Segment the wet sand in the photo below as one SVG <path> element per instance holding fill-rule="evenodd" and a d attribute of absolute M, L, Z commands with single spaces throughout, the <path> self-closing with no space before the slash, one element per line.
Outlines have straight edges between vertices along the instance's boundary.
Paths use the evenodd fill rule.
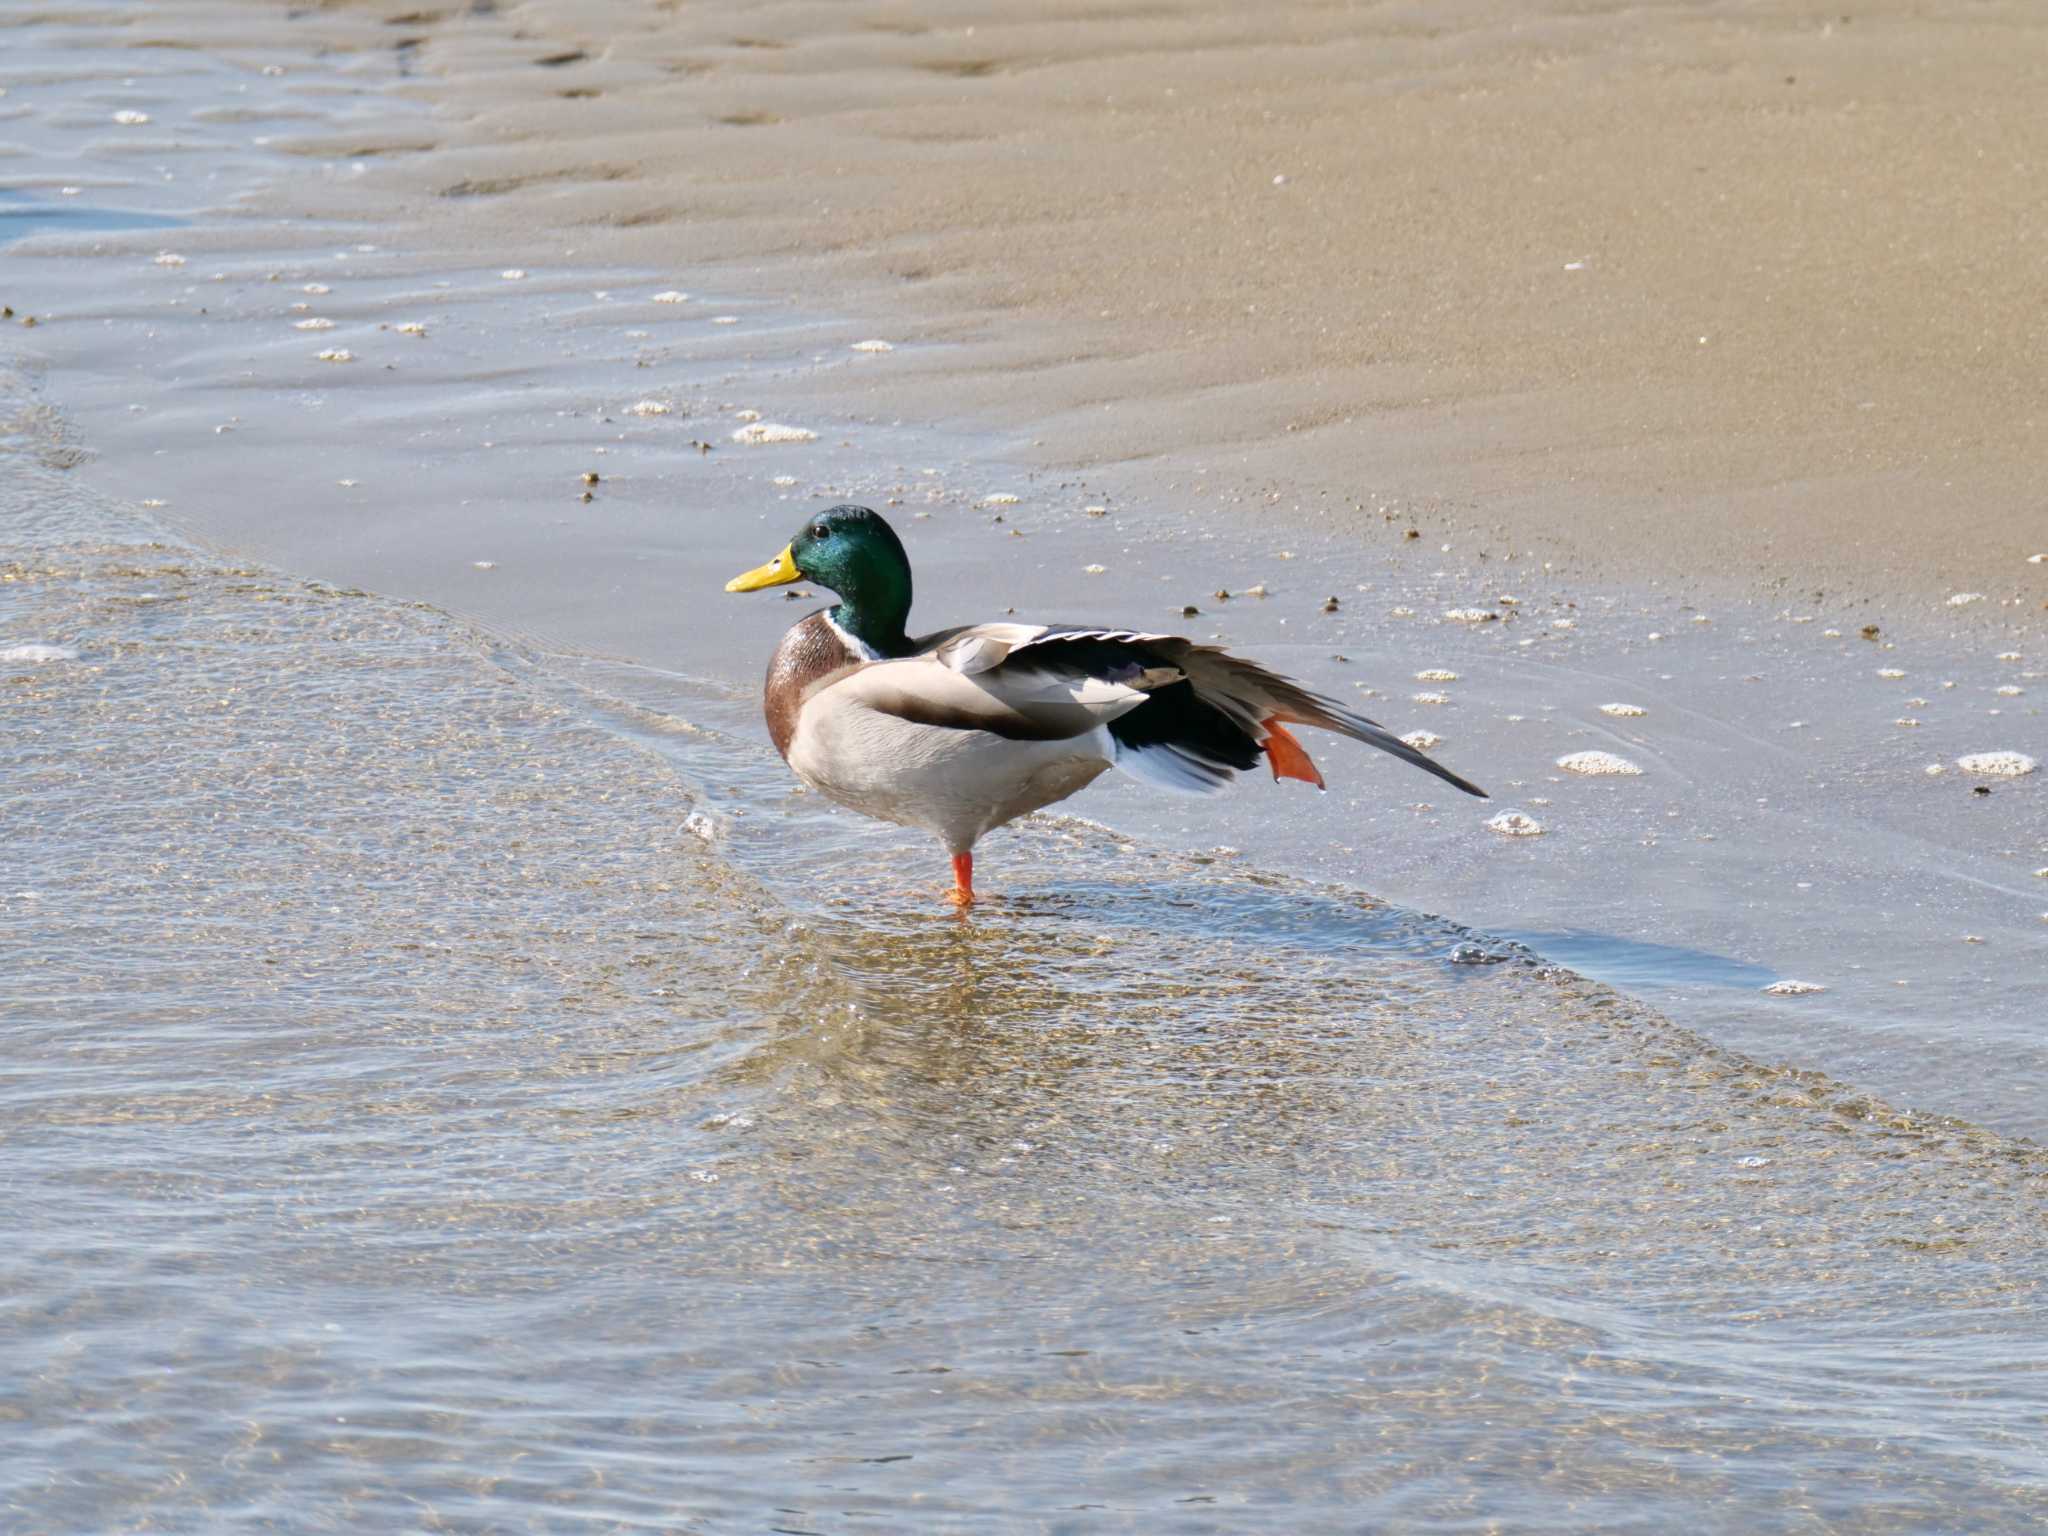
<path fill-rule="evenodd" d="M 1168 847 L 1233 850 L 1251 866 L 1337 883 L 1512 935 L 1645 996 L 1723 1044 L 1824 1069 L 1901 1103 L 2038 1135 L 2048 1066 L 2029 999 L 2044 940 L 2042 775 L 1981 782 L 1956 764 L 1988 750 L 2045 757 L 2038 616 L 2029 595 L 1926 584 L 1894 596 L 1770 588 L 1707 604 L 1674 575 L 1620 585 L 1409 506 L 1362 546 L 1297 482 L 1260 482 L 1242 453 L 1051 470 L 1027 461 L 1031 443 L 954 405 L 922 418 L 902 402 L 971 378 L 981 343 L 922 340 L 860 290 L 751 294 L 737 266 L 612 265 L 540 204 L 517 230 L 485 189 L 409 202 L 396 193 L 475 152 L 433 146 L 482 131 L 441 98 L 506 71 L 505 90 L 582 64 L 539 65 L 507 15 L 448 17 L 441 34 L 388 26 L 358 9 L 288 15 L 229 6 L 123 11 L 117 51 L 101 15 L 21 34 L 57 43 L 43 75 L 20 65 L 1 107 L 24 154 L 13 216 L 36 231 L 6 252 L 8 295 L 42 322 L 8 342 L 42 370 L 83 480 L 209 543 L 342 585 L 428 602 L 560 656 L 599 655 L 746 698 L 791 606 L 719 593 L 724 578 L 769 556 L 809 507 L 848 498 L 887 509 L 916 552 L 922 625 L 1019 614 L 1152 625 L 1243 648 L 1406 732 L 1441 735 L 1445 760 L 1495 791 L 1496 805 L 1463 807 L 1389 760 L 1325 752 L 1329 798 L 1264 783 L 1194 806 L 1107 779 L 1071 808 Z M 1636 778 L 1584 778 L 1556 765 L 1585 750 L 1617 751 L 1646 769 Z M 820 435 L 753 447 L 734 437 L 779 421 Z M 1485 823 L 1499 809 L 1530 817 L 1543 835 L 1508 838 Z M 421 76 L 440 35 L 468 74 Z M 1786 978 L 1826 985 L 1826 993 L 1764 999 L 1759 988 Z"/>
<path fill-rule="evenodd" d="M 1242 523 L 1228 494 L 1175 473 L 1204 462 L 1269 502 L 1380 544 L 1416 520 L 1600 575 L 1726 591 L 1873 596 L 1914 606 L 1966 588 L 2043 604 L 2048 573 L 2024 563 L 2048 538 L 2038 447 L 2047 369 L 2038 167 L 2048 160 L 2048 20 L 2027 4 L 1710 5 L 1046 5 L 697 7 L 539 0 L 486 14 L 373 5 L 431 80 L 437 123 L 355 147 L 393 152 L 363 189 L 386 209 L 396 188 L 423 229 L 486 249 L 544 228 L 590 259 L 686 269 L 728 290 L 865 315 L 895 340 L 948 345 L 825 394 L 836 411 L 996 425 L 1045 467 L 1142 465 L 1137 484 Z"/>

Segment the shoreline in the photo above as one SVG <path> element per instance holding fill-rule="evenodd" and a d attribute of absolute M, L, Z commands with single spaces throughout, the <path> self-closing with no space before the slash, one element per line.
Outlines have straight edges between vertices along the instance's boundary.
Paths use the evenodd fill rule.
<path fill-rule="evenodd" d="M 1330 798 L 1305 800 L 1259 785 L 1195 812 L 1107 782 L 1075 810 L 1173 848 L 1247 848 L 1261 866 L 1352 885 L 1495 932 L 1562 934 L 1587 974 L 1619 984 L 1732 1049 L 1810 1063 L 1890 1097 L 2037 1133 L 2031 1086 L 2048 1076 L 2010 998 L 2011 970 L 2041 942 L 2028 872 L 2048 858 L 2028 819 L 2043 778 L 2016 780 L 1977 806 L 1953 760 L 1981 750 L 2028 749 L 2041 732 L 2034 614 L 1995 596 L 1958 608 L 1936 594 L 1908 606 L 1812 593 L 1707 605 L 1687 583 L 1610 585 L 1436 504 L 1391 506 L 1365 541 L 1298 486 L 1282 489 L 1228 451 L 1076 475 L 1020 463 L 1014 437 L 894 413 L 905 372 L 946 379 L 950 353 L 905 335 L 889 355 L 849 350 L 886 323 L 713 291 L 678 267 L 605 267 L 533 235 L 501 252 L 449 251 L 408 222 L 343 223 L 375 204 L 385 170 L 340 163 L 334 183 L 348 193 L 317 222 L 260 217 L 288 188 L 181 231 L 39 237 L 11 251 L 11 280 L 68 296 L 25 341 L 64 369 L 61 403 L 99 456 L 79 473 L 219 549 L 248 549 L 283 570 L 432 603 L 505 634 L 747 690 L 792 608 L 723 597 L 722 579 L 771 555 L 807 507 L 848 498 L 885 510 L 914 547 L 924 624 L 987 618 L 991 603 L 1040 618 L 1149 624 L 1239 648 L 1406 731 L 1441 733 L 1447 760 L 1547 826 L 1543 838 L 1501 839 L 1390 764 L 1338 759 Z M 375 108 L 394 86 L 337 43 L 329 65 L 279 76 L 277 111 L 327 110 L 415 144 L 442 124 Z M 208 147 L 213 174 L 272 181 L 299 157 L 245 126 L 240 144 Z M 1555 759 L 1584 748 L 1623 752 L 1650 770 L 1627 787 L 1561 775 Z M 732 441 L 751 411 L 819 430 L 813 442 L 749 448 Z M 1832 995 L 1787 1002 L 1757 996 L 1764 979 L 1826 980 Z M 1892 1043 L 1952 1026 L 1968 1037 L 1933 1057 Z M 1441 704 L 1416 701 L 1419 669 L 1458 673 Z M 1616 698 L 1650 712 L 1639 724 L 1601 714 Z M 156 263 L 167 239 L 185 264 Z"/>

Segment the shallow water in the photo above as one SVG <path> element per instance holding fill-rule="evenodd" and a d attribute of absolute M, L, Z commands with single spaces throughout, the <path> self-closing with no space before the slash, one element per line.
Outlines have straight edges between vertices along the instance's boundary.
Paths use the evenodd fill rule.
<path fill-rule="evenodd" d="M 34 236 L 5 270 L 68 299 L 38 333 L 48 376 L 0 375 L 0 643 L 76 654 L 0 664 L 0 1038 L 1 1507 L 9 1530 L 1463 1530 L 2024 1531 L 2048 1518 L 2044 1157 L 1981 1123 L 2038 1114 L 2039 1061 L 2007 921 L 2004 980 L 1936 969 L 1932 928 L 2011 879 L 1937 858 L 2028 800 L 2025 783 L 1921 812 L 1737 811 L 1741 800 L 1919 770 L 1846 726 L 1802 757 L 1731 705 L 1764 655 L 1814 699 L 1871 664 L 1805 644 L 1819 625 L 1589 648 L 1609 614 L 1528 655 L 1514 629 L 1377 625 L 1388 596 L 1447 606 L 1461 576 L 1407 575 L 1310 640 L 1238 604 L 1232 629 L 1327 687 L 1376 676 L 1393 715 L 1416 668 L 1451 661 L 1455 757 L 1552 824 L 1542 840 L 1485 840 L 1371 772 L 1291 829 L 1250 793 L 1195 817 L 1110 796 L 991 843 L 990 900 L 963 918 L 935 899 L 944 866 L 922 843 L 798 795 L 761 735 L 748 674 L 783 605 L 699 605 L 692 582 L 758 560 L 786 521 L 908 435 L 879 428 L 737 469 L 686 445 L 777 378 L 665 337 L 648 371 L 611 338 L 603 272 L 464 273 L 314 233 L 209 229 L 230 280 Z M 998 530 L 947 474 L 918 527 L 940 576 L 999 567 L 1024 600 L 1066 590 L 1100 523 L 1023 504 Z M 1759 1005 L 1754 932 L 1803 909 L 1841 965 L 1881 952 L 1971 999 L 1974 1019 L 1871 1013 L 1860 994 Z M 1757 847 L 1792 827 L 1818 870 L 1855 870 L 1939 909 L 1873 938 L 1838 896 L 1729 913 Z M 262 527 L 319 569 L 440 606 L 300 579 L 162 528 L 109 490 L 195 525 Z M 318 381 L 317 346 L 401 345 L 377 327 L 434 306 L 413 379 Z M 1430 866 L 1462 916 L 1512 881 L 1520 920 L 1474 931 L 1357 890 Z M 1888 1048 L 1884 1074 L 1821 1076 L 1756 1043 L 1786 1018 L 1838 1020 L 1837 1058 Z M 1549 783 L 1557 753 L 1599 745 L 1646 762 L 1644 781 Z M 1335 564 L 1206 551 L 1240 588 L 1274 566 L 1319 597 Z M 1985 1111 L 1959 1120 L 1900 1112 L 1871 1091 L 1889 1073 Z M 316 279 L 351 335 L 293 333 L 276 296 Z M 103 197 L 182 218 L 213 194 L 142 180 Z M 623 424 L 600 412 L 664 386 L 696 416 Z M 1186 579 L 1125 525 L 1139 575 L 1178 604 Z M 1684 805 L 1685 865 L 1630 863 Z M 603 465 L 601 523 L 573 500 L 583 464 Z M 1573 723 L 1504 722 L 1535 688 Z M 1654 897 L 1661 922 L 1577 926 Z M 785 507 L 759 481 L 786 466 L 804 478 Z M 1590 711 L 1616 695 L 1652 708 L 1626 723 Z M 175 63 L 212 90 L 216 55 Z"/>

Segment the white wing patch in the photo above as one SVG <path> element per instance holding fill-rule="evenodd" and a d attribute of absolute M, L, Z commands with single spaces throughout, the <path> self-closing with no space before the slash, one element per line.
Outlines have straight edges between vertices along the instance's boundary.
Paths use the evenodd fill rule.
<path fill-rule="evenodd" d="M 1159 789 L 1186 795 L 1213 795 L 1227 788 L 1235 779 L 1234 770 L 1168 744 L 1133 747 L 1113 741 L 1115 767 L 1134 779 Z"/>

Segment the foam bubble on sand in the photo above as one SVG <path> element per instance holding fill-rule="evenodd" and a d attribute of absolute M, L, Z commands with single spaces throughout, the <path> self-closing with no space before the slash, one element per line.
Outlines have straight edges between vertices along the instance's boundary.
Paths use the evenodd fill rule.
<path fill-rule="evenodd" d="M 1641 706 L 1624 703 L 1609 703 L 1598 706 L 1601 713 L 1616 717 L 1640 717 L 1647 714 L 1647 710 Z"/>
<path fill-rule="evenodd" d="M 1400 737 L 1403 742 L 1419 751 L 1429 751 L 1442 744 L 1443 738 L 1436 733 L 1426 730 L 1416 730 Z"/>
<path fill-rule="evenodd" d="M 1939 777 L 1948 771 L 1946 765 L 1942 763 L 1933 763 L 1926 766 L 1924 773 L 1930 777 Z"/>
<path fill-rule="evenodd" d="M 627 413 L 642 417 L 651 417 L 671 414 L 674 406 L 669 402 L 650 398 L 640 400 L 627 408 Z"/>
<path fill-rule="evenodd" d="M 428 331 L 426 324 L 421 322 L 406 322 L 398 324 L 395 328 L 399 333 L 414 336 L 425 336 Z"/>
<path fill-rule="evenodd" d="M 791 475 L 780 475 L 773 477 L 771 483 L 778 487 L 787 487 L 794 486 L 797 482 L 796 477 Z"/>
<path fill-rule="evenodd" d="M 687 302 L 689 298 L 688 294 L 674 290 L 669 290 L 653 295 L 652 302 L 667 304 L 679 304 Z"/>
<path fill-rule="evenodd" d="M 1568 755 L 1557 760 L 1556 766 L 1569 772 L 1587 775 L 1609 775 L 1638 776 L 1644 771 L 1636 764 L 1615 754 L 1603 751 L 1588 751 Z"/>
<path fill-rule="evenodd" d="M 317 360 L 333 363 L 345 363 L 355 361 L 354 354 L 346 349 L 335 348 L 324 350 L 316 354 Z"/>
<path fill-rule="evenodd" d="M 2005 662 L 2017 662 L 2023 659 L 2022 653 L 2015 651 L 1999 652 L 1995 659 Z"/>
<path fill-rule="evenodd" d="M 2035 759 L 2017 751 L 2000 750 L 1961 756 L 1956 761 L 1957 768 L 1971 775 L 1998 777 L 2019 777 L 2034 772 L 2038 766 Z"/>
<path fill-rule="evenodd" d="M 1916 728 L 1922 723 L 1919 719 L 1912 717 L 1900 717 L 1894 721 L 1895 726 L 1905 728 Z"/>
<path fill-rule="evenodd" d="M 1489 829 L 1503 835 L 1520 837 L 1541 836 L 1544 831 L 1542 825 L 1534 819 L 1519 811 L 1502 811 L 1484 823 Z"/>
<path fill-rule="evenodd" d="M 1560 618 L 1551 621 L 1551 627 L 1560 630 L 1569 630 L 1577 627 L 1577 621 L 1570 618 Z"/>
<path fill-rule="evenodd" d="M 310 295 L 325 295 L 331 292 L 329 285 L 314 282 L 303 285 L 301 291 Z"/>
<path fill-rule="evenodd" d="M 114 112 L 111 119 L 117 124 L 128 126 L 147 124 L 151 119 L 148 113 L 131 109 L 125 109 Z"/>
<path fill-rule="evenodd" d="M 526 269 L 512 269 L 506 269 L 501 272 L 501 278 L 510 281 L 522 280 L 528 275 Z"/>
<path fill-rule="evenodd" d="M 68 647 L 44 643 L 27 643 L 0 650 L 0 662 L 17 663 L 39 663 L 74 660 L 78 659 L 78 652 Z"/>
<path fill-rule="evenodd" d="M 294 322 L 294 328 L 304 331 L 323 331 L 335 328 L 335 321 L 322 317 L 313 317 Z"/>
<path fill-rule="evenodd" d="M 1977 592 L 1958 592 L 1950 596 L 1947 601 L 1950 606 L 1964 606 L 1984 600 L 1985 594 Z"/>
<path fill-rule="evenodd" d="M 1107 568 L 1101 564 L 1089 564 L 1083 568 L 1085 573 L 1090 574 L 1104 574 Z"/>
<path fill-rule="evenodd" d="M 1906 675 L 1902 669 L 1894 668 L 1878 669 L 1877 674 L 1880 678 L 1891 679 L 1900 679 Z"/>
<path fill-rule="evenodd" d="M 2048 553 L 2038 553 L 2028 557 L 2028 563 L 2033 564 L 2041 564 L 2048 563 Z"/>
<path fill-rule="evenodd" d="M 2023 694 L 2023 689 L 2015 685 L 2003 685 L 1994 690 L 1998 695 L 2009 697 L 2019 696 Z"/>
<path fill-rule="evenodd" d="M 187 264 L 187 258 L 181 254 L 168 251 L 160 251 L 153 259 L 154 264 L 166 267 L 181 267 Z"/>
<path fill-rule="evenodd" d="M 729 315 L 714 316 L 711 323 L 718 325 L 732 325 L 738 323 L 738 317 Z"/>
<path fill-rule="evenodd" d="M 1421 704 L 1441 705 L 1449 703 L 1449 696 L 1443 693 L 1434 691 L 1423 691 L 1415 693 L 1411 697 L 1413 702 Z"/>
<path fill-rule="evenodd" d="M 2044 867 L 2033 871 L 2033 877 L 2048 880 L 2048 867 Z"/>
<path fill-rule="evenodd" d="M 1019 504 L 1021 500 L 1020 496 L 1010 493 L 993 493 L 984 497 L 979 504 L 984 507 L 993 506 L 1006 506 Z"/>
<path fill-rule="evenodd" d="M 819 434 L 809 429 L 764 421 L 746 424 L 730 434 L 734 442 L 751 445 L 786 444 L 813 441 Z"/>
<path fill-rule="evenodd" d="M 1419 671 L 1415 674 L 1416 681 L 1433 682 L 1449 682 L 1458 680 L 1459 675 L 1451 670 L 1439 668 L 1430 668 Z"/>
<path fill-rule="evenodd" d="M 1801 996 L 1822 993 L 1828 990 L 1824 985 L 1798 980 L 1787 979 L 1773 983 L 1761 989 L 1764 994 L 1775 996 Z"/>
<path fill-rule="evenodd" d="M 735 419 L 743 423 L 756 422 L 762 420 L 762 412 L 748 408 L 735 412 Z"/>
<path fill-rule="evenodd" d="M 1443 611 L 1442 618 L 1447 621 L 1459 623 L 1476 624 L 1497 621 L 1500 616 L 1494 610 L 1475 608 L 1456 608 Z"/>
<path fill-rule="evenodd" d="M 885 340 L 879 339 L 867 339 L 851 344 L 850 349 L 858 352 L 871 353 L 886 353 L 894 350 L 893 344 Z"/>

